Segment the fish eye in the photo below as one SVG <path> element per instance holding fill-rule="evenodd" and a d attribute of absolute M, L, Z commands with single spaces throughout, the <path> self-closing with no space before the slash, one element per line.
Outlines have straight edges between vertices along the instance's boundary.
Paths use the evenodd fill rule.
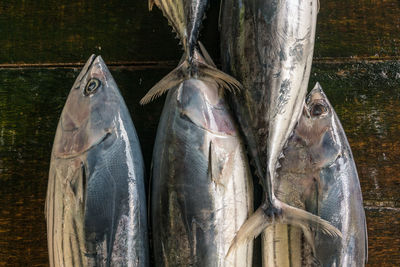
<path fill-rule="evenodd" d="M 101 81 L 96 78 L 93 78 L 89 80 L 85 88 L 84 94 L 87 96 L 95 93 L 97 89 L 101 86 Z"/>
<path fill-rule="evenodd" d="M 328 111 L 328 109 L 326 105 L 322 103 L 317 103 L 313 105 L 312 105 L 310 109 L 310 115 L 313 117 L 319 117 L 326 114 Z"/>

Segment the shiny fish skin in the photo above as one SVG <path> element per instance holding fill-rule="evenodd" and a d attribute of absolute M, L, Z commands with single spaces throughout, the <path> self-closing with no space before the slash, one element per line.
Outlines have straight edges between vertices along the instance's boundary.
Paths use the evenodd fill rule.
<path fill-rule="evenodd" d="M 153 168 L 151 198 L 151 211 L 155 259 L 156 266 L 243 267 L 252 266 L 253 243 L 244 244 L 228 257 L 225 257 L 236 232 L 253 211 L 253 197 L 251 175 L 241 139 L 228 107 L 223 96 L 225 91 L 237 90 L 242 86 L 235 79 L 217 69 L 203 46 L 197 42 L 199 29 L 204 13 L 207 1 L 203 0 L 149 0 L 150 7 L 155 3 L 163 12 L 178 35 L 183 45 L 184 53 L 178 66 L 153 87 L 140 102 L 144 104 L 167 91 L 168 93 L 158 128 L 153 154 Z"/>
<path fill-rule="evenodd" d="M 328 221 L 342 232 L 342 239 L 333 240 L 317 231 L 313 232 L 312 237 L 315 247 L 315 256 L 311 249 L 297 227 L 279 224 L 273 228 L 267 229 L 263 237 L 263 254 L 265 266 L 318 266 L 331 267 L 335 266 L 354 267 L 364 266 L 367 256 L 367 237 L 365 215 L 363 207 L 361 191 L 355 163 L 345 133 L 335 112 L 319 84 L 318 83 L 310 93 L 304 106 L 302 114 L 296 127 L 283 152 L 284 156 L 280 161 L 281 167 L 278 171 L 275 187 L 275 193 L 279 199 L 293 206 L 310 211 Z"/>
<path fill-rule="evenodd" d="M 263 1 L 243 0 L 224 0 L 222 8 L 221 31 L 221 50 L 224 70 L 233 75 L 244 84 L 245 92 L 243 96 L 232 98 L 237 116 L 244 132 L 249 140 L 250 151 L 257 164 L 259 175 L 264 176 L 265 172 L 273 180 L 276 164 L 280 153 L 299 116 L 302 103 L 306 93 L 312 60 L 316 24 L 317 6 L 317 0 L 300 0 L 296 1 L 274 0 Z M 266 178 L 263 182 L 265 190 L 269 191 L 273 186 Z"/>
<path fill-rule="evenodd" d="M 222 90 L 214 83 L 190 79 L 169 91 L 159 125 L 153 155 L 153 170 L 151 199 L 154 248 L 156 266 L 235 266 L 239 267 L 252 266 L 252 242 L 245 244 L 229 257 L 224 257 L 237 230 L 253 211 L 252 183 L 246 156 L 235 125 L 222 96 Z"/>
<path fill-rule="evenodd" d="M 164 15 L 168 20 L 173 29 L 177 34 L 182 43 L 184 49 L 188 54 L 189 60 L 190 62 L 194 54 L 195 47 L 197 44 L 201 23 L 204 17 L 205 11 L 208 4 L 208 0 L 149 0 L 149 8 L 152 9 L 153 5 L 156 4 L 158 8 L 162 11 Z"/>
<path fill-rule="evenodd" d="M 101 57 L 92 55 L 77 78 L 71 90 L 60 118 L 54 142 L 51 159 L 45 211 L 46 215 L 49 257 L 50 266 L 149 266 L 148 251 L 146 205 L 144 185 L 144 166 L 139 142 L 131 118 L 115 82 Z"/>
<path fill-rule="evenodd" d="M 149 0 L 149 6 L 151 10 L 154 4 L 160 8 L 175 32 L 177 32 L 179 38 L 183 46 L 184 53 L 178 66 L 167 75 L 160 81 L 150 89 L 148 93 L 144 96 L 140 102 L 142 104 L 146 104 L 169 90 L 177 86 L 187 79 L 193 78 L 209 82 L 216 82 L 220 87 L 230 91 L 234 91 L 240 89 L 241 85 L 237 80 L 216 68 L 214 63 L 210 62 L 211 59 L 201 60 L 196 56 L 199 52 L 198 36 L 199 34 L 201 23 L 203 19 L 208 0 Z"/>
<path fill-rule="evenodd" d="M 256 236 L 264 229 L 278 222 L 288 223 L 299 226 L 306 232 L 310 228 L 316 228 L 332 236 L 340 236 L 340 232 L 326 221 L 301 209 L 288 205 L 276 198 L 273 190 L 276 177 L 276 171 L 282 150 L 300 115 L 303 101 L 306 93 L 310 72 L 314 45 L 318 0 L 269 0 L 265 1 L 255 0 L 224 0 L 222 4 L 221 19 L 221 48 L 223 68 L 242 82 L 245 90 L 243 94 L 232 97 L 234 110 L 246 139 L 249 151 L 254 161 L 257 173 L 261 180 L 265 193 L 265 201 L 238 233 L 232 246 L 232 250 L 239 243 L 244 242 Z"/>

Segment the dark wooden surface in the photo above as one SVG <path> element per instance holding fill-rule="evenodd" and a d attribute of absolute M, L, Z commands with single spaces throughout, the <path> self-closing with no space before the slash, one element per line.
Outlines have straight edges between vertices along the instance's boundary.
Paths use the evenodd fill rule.
<path fill-rule="evenodd" d="M 0 266 L 47 266 L 47 254 L 44 212 L 44 204 L 51 147 L 59 115 L 71 86 L 83 62 L 93 53 L 100 54 L 112 66 L 111 70 L 124 96 L 138 132 L 148 170 L 149 169 L 155 133 L 164 98 L 143 107 L 137 103 L 148 89 L 174 67 L 180 56 L 181 50 L 169 27 L 159 11 L 148 12 L 146 0 L 124 1 L 28 0 L 24 1 L 0 1 Z M 321 0 L 321 9 L 319 13 L 314 63 L 310 83 L 311 88 L 316 80 L 321 83 L 337 112 L 349 139 L 358 168 L 367 217 L 369 240 L 369 266 L 400 266 L 400 50 L 400 0 L 353 0 L 347 1 Z M 217 22 L 219 1 L 212 1 L 201 37 L 211 54 L 218 63 L 219 56 Z"/>

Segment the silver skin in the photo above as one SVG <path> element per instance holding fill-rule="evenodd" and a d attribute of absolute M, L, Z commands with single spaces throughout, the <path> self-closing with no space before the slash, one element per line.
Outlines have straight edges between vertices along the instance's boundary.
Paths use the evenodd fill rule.
<path fill-rule="evenodd" d="M 195 48 L 197 44 L 201 23 L 204 17 L 205 11 L 208 4 L 208 0 L 149 0 L 149 9 L 151 10 L 155 3 L 162 11 L 164 15 L 168 20 L 173 29 L 177 34 L 182 43 L 184 51 L 186 51 L 190 63 L 192 63 Z"/>
<path fill-rule="evenodd" d="M 279 224 L 267 229 L 263 239 L 263 258 L 264 266 L 323 266 L 327 267 L 338 266 L 364 266 L 367 258 L 367 235 L 365 215 L 363 207 L 362 196 L 356 168 L 347 138 L 336 114 L 319 84 L 317 84 L 308 96 L 298 123 L 283 152 L 284 156 L 280 161 L 281 165 L 277 172 L 277 177 L 274 190 L 277 197 L 286 203 L 313 213 L 328 221 L 342 232 L 342 238 L 333 240 L 317 231 L 312 232 L 312 237 L 315 247 L 315 252 L 304 240 L 301 229 L 294 226 Z"/>
<path fill-rule="evenodd" d="M 228 257 L 225 257 L 231 242 L 240 227 L 253 211 L 253 195 L 252 180 L 243 145 L 230 111 L 223 98 L 223 89 L 218 86 L 216 82 L 207 82 L 189 78 L 176 87 L 169 90 L 158 128 L 153 155 L 153 168 L 151 198 L 151 211 L 155 260 L 156 266 L 235 266 L 239 267 L 252 266 L 253 243 L 244 244 Z"/>
<path fill-rule="evenodd" d="M 315 228 L 334 236 L 340 236 L 340 232 L 326 221 L 310 213 L 287 204 L 276 198 L 273 188 L 276 178 L 276 171 L 282 151 L 301 113 L 302 104 L 306 93 L 311 67 L 314 44 L 318 4 L 316 0 L 223 0 L 222 4 L 220 21 L 221 27 L 221 48 L 223 69 L 243 83 L 245 89 L 243 93 L 232 97 L 232 103 L 242 131 L 244 135 L 257 172 L 265 191 L 265 201 L 238 233 L 231 248 L 235 248 L 235 243 L 245 242 L 258 235 L 267 227 L 272 225 L 276 222 L 287 223 L 301 227 L 303 231 L 309 232 L 310 227 Z"/>
<path fill-rule="evenodd" d="M 149 7 L 151 11 L 154 4 L 161 10 L 176 33 L 183 47 L 184 53 L 178 66 L 155 85 L 148 92 L 141 101 L 141 104 L 145 104 L 164 93 L 168 90 L 177 86 L 185 80 L 192 78 L 199 79 L 208 82 L 216 82 L 220 88 L 224 88 L 231 91 L 241 89 L 240 83 L 230 76 L 219 70 L 215 67 L 204 48 L 201 49 L 207 60 L 198 60 L 197 56 L 199 52 L 201 44 L 199 44 L 198 39 L 201 23 L 203 19 L 208 2 L 208 0 L 149 0 Z"/>
<path fill-rule="evenodd" d="M 77 78 L 71 90 L 61 115 L 54 142 L 51 159 L 45 211 L 46 215 L 49 256 L 50 266 L 149 266 L 145 191 L 144 186 L 144 166 L 138 138 L 126 106 L 115 82 L 101 57 L 92 55 Z"/>
<path fill-rule="evenodd" d="M 226 257 L 230 244 L 236 233 L 253 211 L 253 190 L 249 168 L 241 139 L 229 109 L 225 102 L 223 95 L 226 90 L 240 89 L 240 85 L 236 80 L 217 69 L 203 46 L 197 40 L 200 26 L 208 0 L 149 0 L 150 8 L 155 4 L 162 10 L 164 15 L 177 33 L 183 45 L 184 53 L 178 66 L 151 89 L 141 101 L 142 105 L 169 90 L 159 125 L 153 155 L 153 163 L 151 211 L 155 259 L 156 266 L 230 266 L 235 267 L 252 266 L 252 256 L 253 246 L 252 242 L 239 246 L 235 252 Z"/>

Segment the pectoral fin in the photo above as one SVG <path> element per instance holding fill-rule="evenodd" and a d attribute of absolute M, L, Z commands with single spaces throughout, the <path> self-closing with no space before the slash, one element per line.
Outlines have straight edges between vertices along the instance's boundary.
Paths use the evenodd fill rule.
<path fill-rule="evenodd" d="M 225 150 L 219 151 L 217 145 L 210 141 L 209 148 L 209 174 L 212 181 L 217 185 L 224 187 L 228 184 L 228 180 L 233 176 L 233 165 L 235 161 L 235 158 L 237 154 L 237 149 L 236 149 L 230 153 L 226 153 Z"/>

